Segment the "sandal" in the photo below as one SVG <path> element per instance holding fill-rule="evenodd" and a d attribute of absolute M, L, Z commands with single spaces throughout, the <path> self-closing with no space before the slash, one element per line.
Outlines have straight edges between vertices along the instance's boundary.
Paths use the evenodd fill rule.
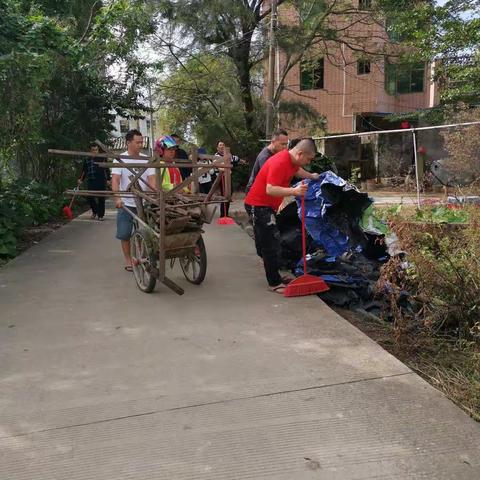
<path fill-rule="evenodd" d="M 282 275 L 281 280 L 284 285 L 288 285 L 290 283 L 295 279 L 290 276 L 283 276 Z"/>
<path fill-rule="evenodd" d="M 123 268 L 128 272 L 133 272 L 133 267 L 130 265 L 126 266 Z"/>
<path fill-rule="evenodd" d="M 270 292 L 279 294 L 283 295 L 285 291 L 286 287 L 284 284 L 281 284 L 274 287 L 269 287 L 268 289 Z"/>

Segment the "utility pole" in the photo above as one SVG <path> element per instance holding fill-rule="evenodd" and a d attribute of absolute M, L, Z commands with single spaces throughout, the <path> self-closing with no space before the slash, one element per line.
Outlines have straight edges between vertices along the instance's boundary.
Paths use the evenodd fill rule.
<path fill-rule="evenodd" d="M 269 37 L 269 51 L 268 74 L 267 94 L 266 105 L 266 138 L 270 140 L 273 129 L 274 109 L 273 101 L 274 97 L 275 71 L 275 31 L 277 24 L 277 0 L 272 0 L 271 7 L 271 17 Z"/>

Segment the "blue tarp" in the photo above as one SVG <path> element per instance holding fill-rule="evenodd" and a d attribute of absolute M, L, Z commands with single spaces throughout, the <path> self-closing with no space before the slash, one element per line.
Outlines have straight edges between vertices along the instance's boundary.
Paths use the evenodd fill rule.
<path fill-rule="evenodd" d="M 354 228 L 358 227 L 359 220 L 364 210 L 372 204 L 372 200 L 365 194 L 358 191 L 355 186 L 347 182 L 331 171 L 321 173 L 319 180 L 307 180 L 308 190 L 305 196 L 306 228 L 316 245 L 323 248 L 328 256 L 337 257 L 350 249 L 350 240 L 346 233 L 342 232 L 339 227 L 339 219 L 345 226 L 345 222 L 351 224 Z M 297 198 L 298 214 L 301 219 L 301 200 Z"/>

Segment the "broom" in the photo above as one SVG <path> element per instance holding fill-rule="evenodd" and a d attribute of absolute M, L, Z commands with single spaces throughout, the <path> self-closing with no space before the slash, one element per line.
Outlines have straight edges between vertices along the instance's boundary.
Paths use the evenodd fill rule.
<path fill-rule="evenodd" d="M 75 197 L 76 193 L 79 189 L 79 186 L 77 186 L 74 190 L 75 193 L 74 194 L 69 205 L 64 207 L 62 211 L 65 217 L 69 219 L 69 220 L 73 219 L 73 216 L 72 207 Z"/>
<path fill-rule="evenodd" d="M 295 279 L 288 284 L 285 289 L 284 294 L 285 297 L 293 297 L 321 293 L 330 289 L 322 278 L 313 275 L 307 274 L 306 243 L 305 214 L 305 198 L 303 195 L 301 199 L 302 221 L 302 243 L 303 265 L 303 275 Z"/>

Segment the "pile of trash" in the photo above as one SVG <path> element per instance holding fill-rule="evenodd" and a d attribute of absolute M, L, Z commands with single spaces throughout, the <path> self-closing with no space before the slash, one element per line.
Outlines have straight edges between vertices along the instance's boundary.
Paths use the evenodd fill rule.
<path fill-rule="evenodd" d="M 319 295 L 327 303 L 346 308 L 365 311 L 378 317 L 386 306 L 375 299 L 375 287 L 380 275 L 381 266 L 390 259 L 388 231 L 387 226 L 373 216 L 372 199 L 331 171 L 321 173 L 319 180 L 309 180 L 305 203 L 307 239 L 307 263 L 308 273 L 322 277 L 330 287 L 329 291 Z M 281 236 L 281 263 L 283 268 L 301 276 L 303 272 L 301 245 L 301 207 L 300 200 L 292 202 L 282 209 L 277 218 L 277 223 Z"/>

